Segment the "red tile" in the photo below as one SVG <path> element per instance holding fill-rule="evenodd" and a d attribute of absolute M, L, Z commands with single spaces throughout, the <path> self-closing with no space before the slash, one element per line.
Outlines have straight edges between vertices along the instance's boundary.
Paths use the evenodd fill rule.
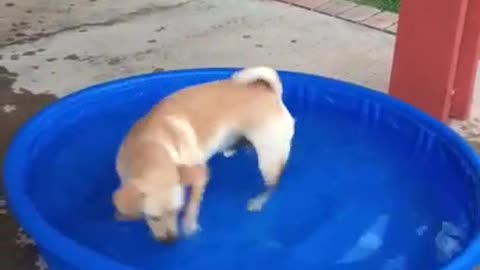
<path fill-rule="evenodd" d="M 391 26 L 398 21 L 398 15 L 395 13 L 385 11 L 383 12 L 378 14 L 374 16 L 369 18 L 363 22 L 363 24 L 379 29 L 384 29 Z"/>
<path fill-rule="evenodd" d="M 368 6 L 364 5 L 360 5 L 353 8 L 342 13 L 338 14 L 338 17 L 355 22 L 360 22 L 365 20 L 381 12 L 380 10 L 373 7 Z"/>
<path fill-rule="evenodd" d="M 396 33 L 397 31 L 398 24 L 396 23 L 391 26 L 385 29 L 387 30 L 387 31 L 392 33 Z"/>
<path fill-rule="evenodd" d="M 314 9 L 330 1 L 331 0 L 288 0 L 288 2 L 294 5 L 310 9 Z"/>
<path fill-rule="evenodd" d="M 316 11 L 330 15 L 335 16 L 352 8 L 356 6 L 357 6 L 357 4 L 353 2 L 345 0 L 332 0 L 325 4 L 320 6 L 317 8 L 315 8 Z"/>

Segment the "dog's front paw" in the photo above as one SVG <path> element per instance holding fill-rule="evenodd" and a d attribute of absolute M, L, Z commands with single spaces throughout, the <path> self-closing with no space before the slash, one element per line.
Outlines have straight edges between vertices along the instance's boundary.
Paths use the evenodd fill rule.
<path fill-rule="evenodd" d="M 184 220 L 183 224 L 183 228 L 185 235 L 190 236 L 195 234 L 201 230 L 201 228 L 198 223 L 199 222 L 188 220 Z"/>

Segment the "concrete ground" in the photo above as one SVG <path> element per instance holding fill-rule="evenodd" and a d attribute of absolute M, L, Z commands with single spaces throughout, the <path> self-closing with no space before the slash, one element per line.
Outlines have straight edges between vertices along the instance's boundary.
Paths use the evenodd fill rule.
<path fill-rule="evenodd" d="M 37 110 L 60 97 L 86 86 L 113 79 L 141 73 L 181 68 L 232 66 L 269 65 L 281 69 L 287 69 L 319 74 L 361 84 L 380 91 L 387 90 L 395 36 L 345 21 L 278 2 L 265 0 L 164 0 L 160 1 L 146 0 L 55 0 L 43 1 L 21 0 L 0 0 L 0 122 L 2 126 L 0 137 L 0 152 L 2 156 L 15 130 Z M 0 242 L 0 260 L 6 265 L 2 269 L 31 269 L 36 260 L 34 248 L 15 225 L 8 215 L 0 200 L 0 239 L 8 239 Z M 455 123 L 457 129 L 471 141 L 480 135 L 480 124 L 476 118 L 466 123 Z M 19 244 L 27 248 L 15 248 Z"/>

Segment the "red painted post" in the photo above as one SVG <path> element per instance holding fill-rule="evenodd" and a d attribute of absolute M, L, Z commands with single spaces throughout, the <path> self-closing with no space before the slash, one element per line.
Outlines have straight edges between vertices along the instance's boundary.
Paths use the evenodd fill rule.
<path fill-rule="evenodd" d="M 471 110 L 476 73 L 478 66 L 478 59 L 480 55 L 480 0 L 469 0 L 465 21 L 458 62 L 454 87 L 455 93 L 452 100 L 452 104 L 450 112 L 451 117 L 463 120 L 468 118 Z"/>
<path fill-rule="evenodd" d="M 443 122 L 448 120 L 457 62 L 468 0 L 402 0 L 401 3 L 399 19 L 389 92 L 394 96 L 420 109 Z"/>

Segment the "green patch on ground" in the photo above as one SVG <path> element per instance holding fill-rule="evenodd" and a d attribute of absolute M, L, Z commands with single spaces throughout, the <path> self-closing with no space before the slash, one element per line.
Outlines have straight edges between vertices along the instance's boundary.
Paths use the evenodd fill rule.
<path fill-rule="evenodd" d="M 352 0 L 355 2 L 361 4 L 372 6 L 380 9 L 383 10 L 395 12 L 398 12 L 400 0 Z"/>

